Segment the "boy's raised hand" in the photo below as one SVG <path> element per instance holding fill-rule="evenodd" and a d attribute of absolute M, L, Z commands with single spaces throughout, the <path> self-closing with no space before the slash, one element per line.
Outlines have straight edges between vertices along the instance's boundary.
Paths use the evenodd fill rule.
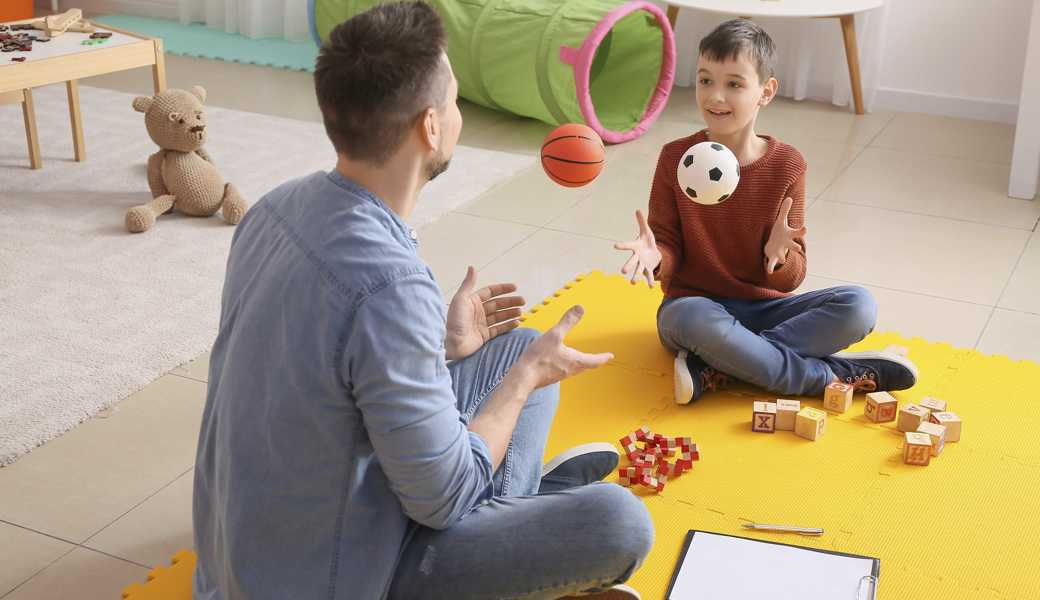
<path fill-rule="evenodd" d="M 765 267 L 767 274 L 772 274 L 778 266 L 784 264 L 790 250 L 798 250 L 802 247 L 795 240 L 800 237 L 804 237 L 807 231 L 804 226 L 798 229 L 794 229 L 789 226 L 789 216 L 793 203 L 792 198 L 788 197 L 782 203 L 778 217 L 774 224 L 764 249 L 765 259 Z"/>
<path fill-rule="evenodd" d="M 621 269 L 621 273 L 630 277 L 633 285 L 638 277 L 644 277 L 649 287 L 654 285 L 653 273 L 662 260 L 662 256 L 657 247 L 656 241 L 646 219 L 641 210 L 637 210 L 635 214 L 639 229 L 638 239 L 628 242 L 614 244 L 615 249 L 632 251 L 632 255 L 624 264 Z"/>

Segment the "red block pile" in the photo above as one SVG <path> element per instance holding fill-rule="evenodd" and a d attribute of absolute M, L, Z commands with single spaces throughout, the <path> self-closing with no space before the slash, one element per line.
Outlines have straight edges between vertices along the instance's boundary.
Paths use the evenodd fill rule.
<path fill-rule="evenodd" d="M 620 483 L 625 486 L 640 485 L 653 489 L 659 492 L 663 490 L 669 478 L 673 478 L 692 468 L 694 462 L 700 459 L 698 447 L 689 437 L 669 437 L 654 433 L 645 425 L 620 439 L 620 444 L 632 465 L 619 470 Z M 669 462 L 668 457 L 676 456 L 674 462 Z M 643 443 L 643 448 L 639 447 L 638 443 Z"/>

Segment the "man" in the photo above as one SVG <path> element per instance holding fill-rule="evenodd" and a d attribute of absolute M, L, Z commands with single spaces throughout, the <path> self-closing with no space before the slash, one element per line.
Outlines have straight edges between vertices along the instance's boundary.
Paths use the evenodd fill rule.
<path fill-rule="evenodd" d="M 515 328 L 523 301 L 510 283 L 478 288 L 472 266 L 446 312 L 433 275 L 417 255 L 416 235 L 405 223 L 424 184 L 446 168 L 462 125 L 456 102 L 457 84 L 445 54 L 445 35 L 437 14 L 421 1 L 379 6 L 336 27 L 319 56 L 314 81 L 326 128 L 338 154 L 337 169 L 286 183 L 259 200 L 239 225 L 229 257 L 219 334 L 212 351 L 209 388 L 199 441 L 194 494 L 195 541 L 199 559 L 193 586 L 196 599 L 554 598 L 578 592 L 619 599 L 639 597 L 621 585 L 644 559 L 652 542 L 652 526 L 643 503 L 622 487 L 598 482 L 617 465 L 617 453 L 610 444 L 586 445 L 540 465 L 545 441 L 557 405 L 559 380 L 610 361 L 611 354 L 588 355 L 563 345 L 563 336 L 583 315 L 575 306 L 546 334 Z"/>

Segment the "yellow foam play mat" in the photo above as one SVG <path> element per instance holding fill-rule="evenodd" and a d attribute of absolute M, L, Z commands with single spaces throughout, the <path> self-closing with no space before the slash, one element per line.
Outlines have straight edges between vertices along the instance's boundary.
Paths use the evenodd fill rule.
<path fill-rule="evenodd" d="M 699 446 L 700 458 L 691 471 L 669 481 L 661 494 L 632 487 L 645 501 L 655 521 L 656 539 L 651 554 L 629 582 L 646 599 L 663 599 L 689 529 L 698 529 L 875 557 L 881 559 L 878 598 L 885 600 L 981 599 L 1034 600 L 1040 598 L 1040 416 L 1040 365 L 888 333 L 875 333 L 852 349 L 878 349 L 894 344 L 905 347 L 921 372 L 915 388 L 894 394 L 901 406 L 931 396 L 943 399 L 964 420 L 961 440 L 951 444 L 925 468 L 902 463 L 902 440 L 893 423 L 876 424 L 863 417 L 864 397 L 856 395 L 851 411 L 828 415 L 824 436 L 811 442 L 785 430 L 769 434 L 751 432 L 752 401 L 776 399 L 759 390 L 738 384 L 681 407 L 672 398 L 672 356 L 657 340 L 655 318 L 662 292 L 595 272 L 571 282 L 526 315 L 524 325 L 545 331 L 572 305 L 583 304 L 586 317 L 568 334 L 567 344 L 587 352 L 614 352 L 614 362 L 563 382 L 560 406 L 546 450 L 547 457 L 584 442 L 617 440 L 643 425 L 662 435 L 691 437 Z M 185 600 L 190 597 L 190 572 L 195 556 L 180 552 L 173 567 L 155 569 L 147 584 L 133 584 L 123 594 L 129 600 Z M 748 522 L 791 524 L 824 528 L 821 538 L 750 531 L 740 526 Z M 822 398 L 800 398 L 803 406 L 822 408 Z"/>

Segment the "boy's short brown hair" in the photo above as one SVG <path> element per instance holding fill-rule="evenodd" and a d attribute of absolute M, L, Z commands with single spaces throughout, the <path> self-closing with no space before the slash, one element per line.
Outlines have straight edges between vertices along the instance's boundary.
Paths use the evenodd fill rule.
<path fill-rule="evenodd" d="M 774 76 L 776 57 L 776 51 L 774 42 L 762 27 L 747 19 L 738 18 L 727 21 L 721 24 L 700 41 L 699 53 L 707 59 L 720 62 L 729 59 L 737 60 L 741 55 L 747 56 L 756 68 L 761 83 Z"/>

